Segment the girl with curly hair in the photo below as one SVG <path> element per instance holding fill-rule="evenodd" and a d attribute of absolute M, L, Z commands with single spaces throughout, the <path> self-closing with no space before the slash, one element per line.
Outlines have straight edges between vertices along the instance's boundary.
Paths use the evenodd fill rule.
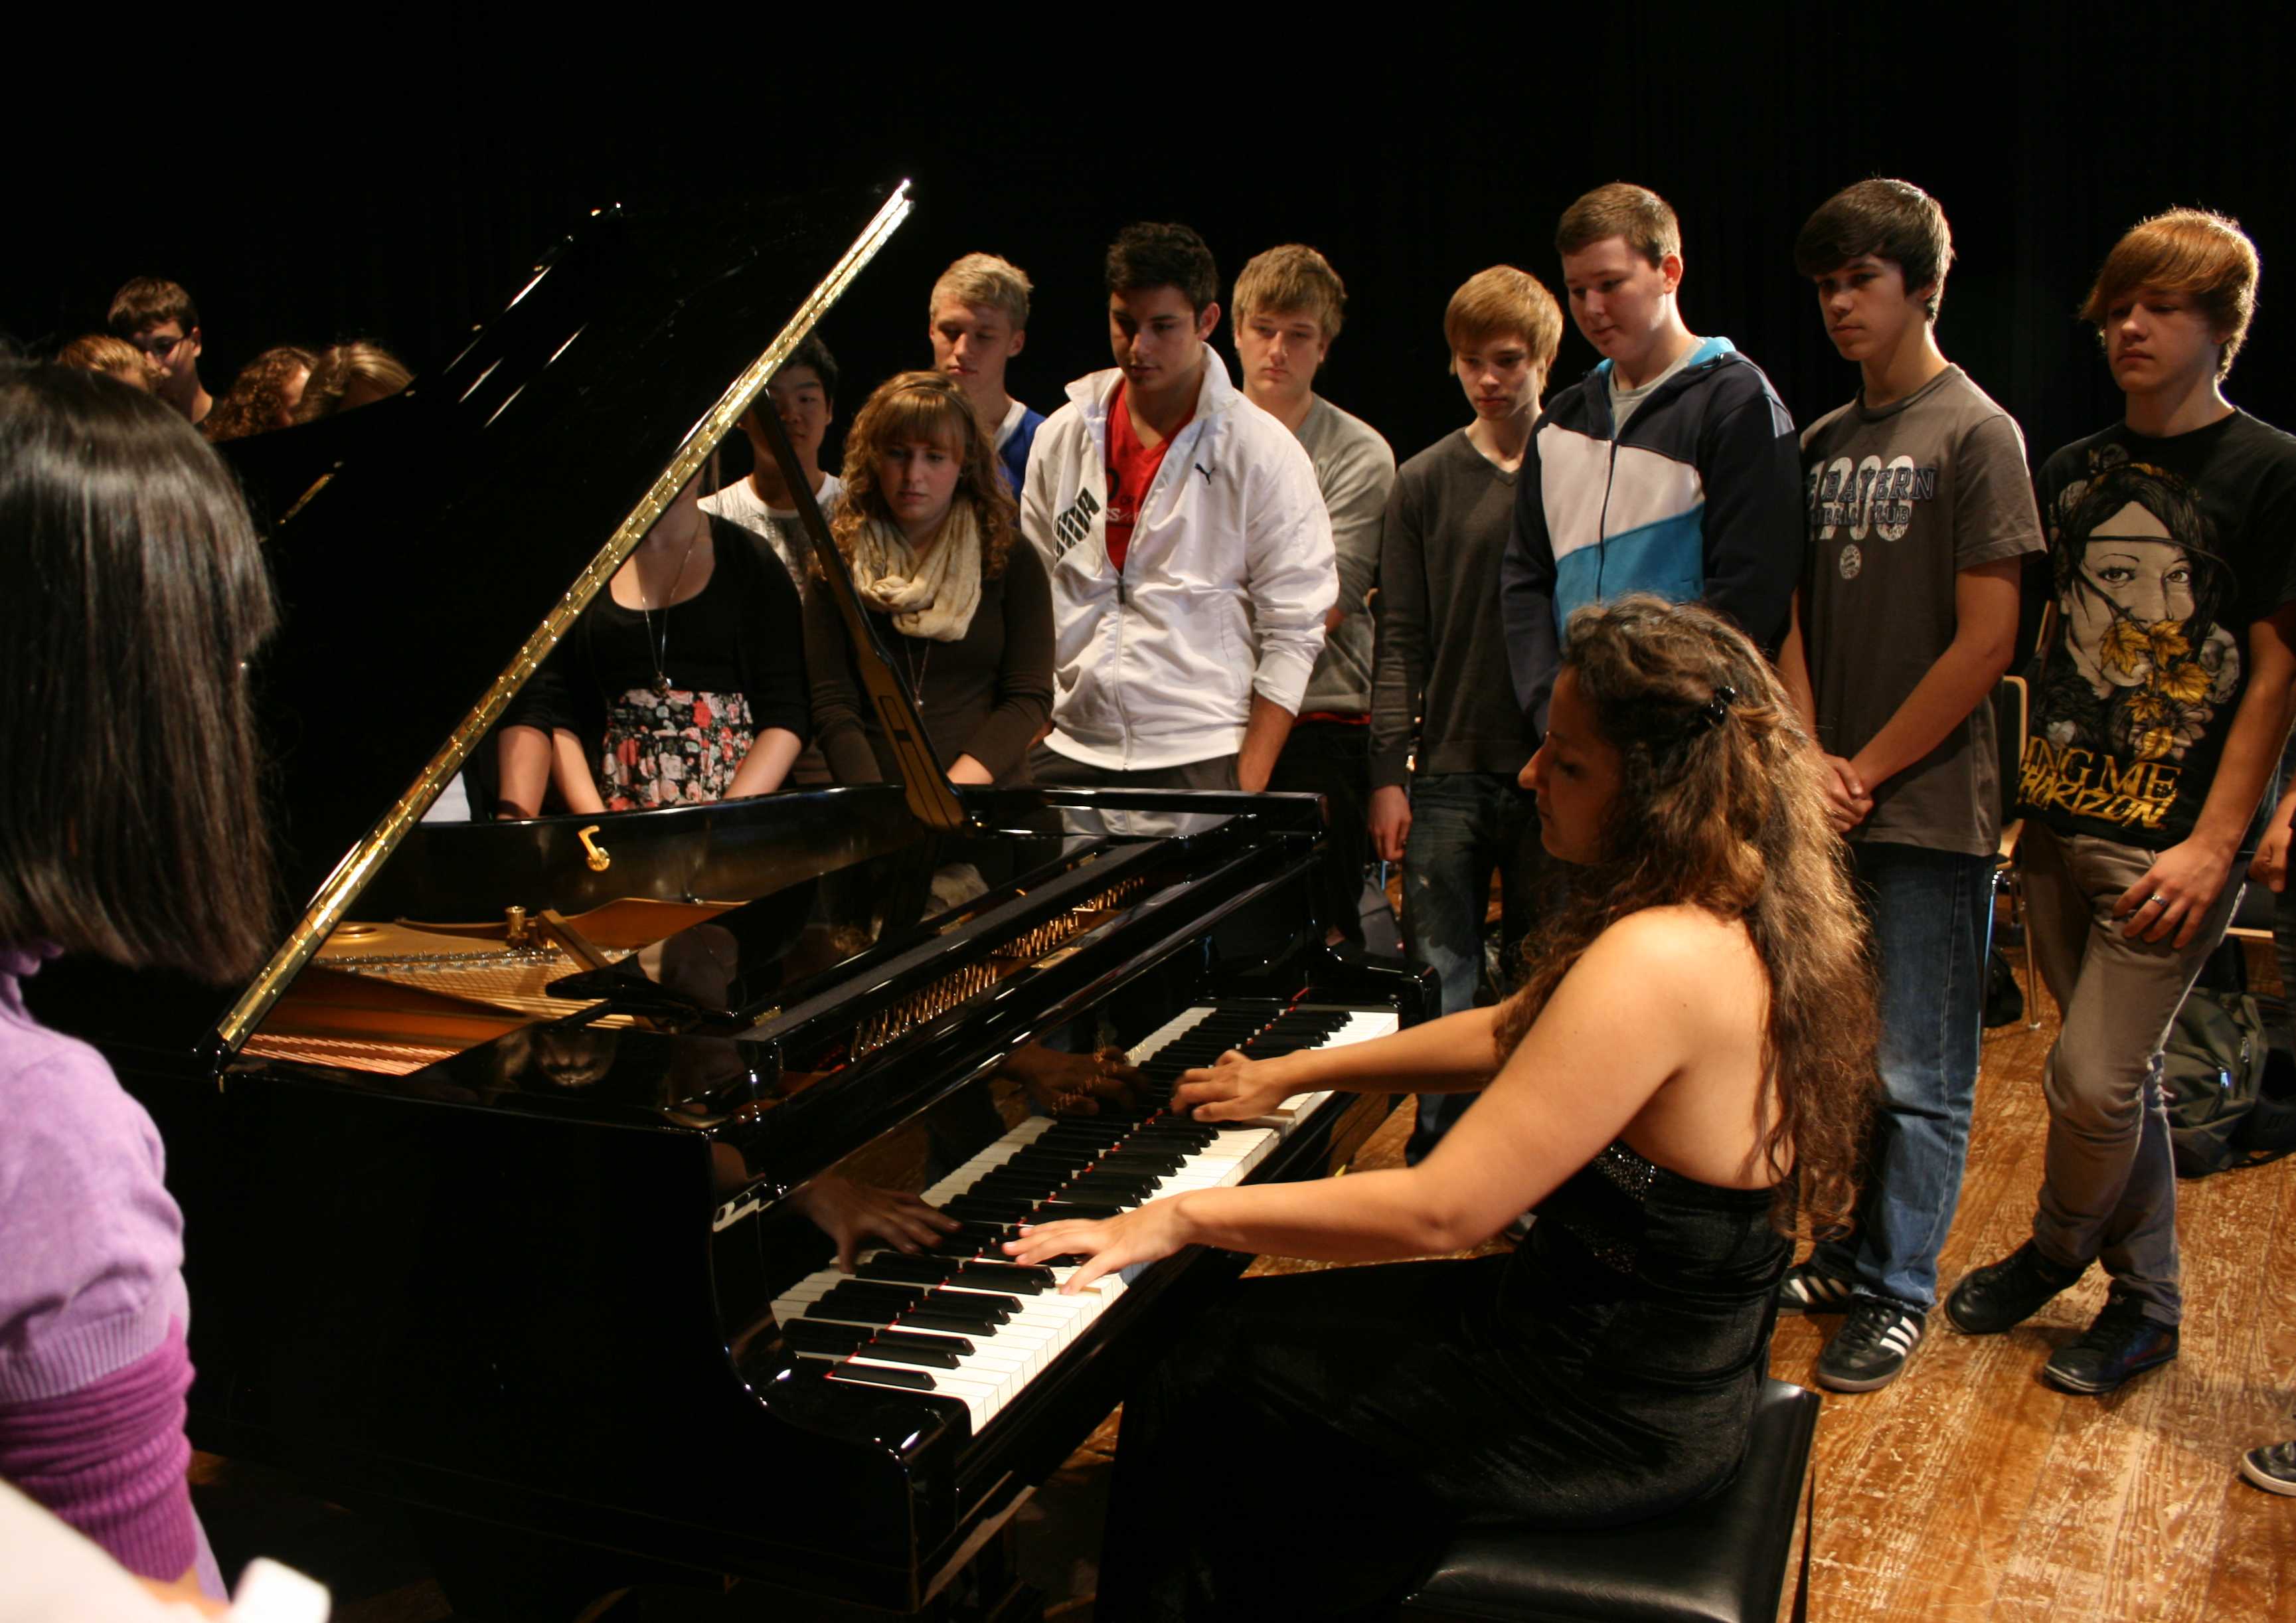
<path fill-rule="evenodd" d="M 311 351 L 291 345 L 268 348 L 241 370 L 229 389 L 199 424 L 200 430 L 213 444 L 291 425 L 317 358 Z"/>
<path fill-rule="evenodd" d="M 1048 579 L 1034 548 L 1018 541 L 1015 504 L 997 473 L 993 448 L 953 378 L 921 370 L 898 374 L 880 386 L 863 406 L 848 438 L 842 474 L 844 495 L 832 529 L 880 643 L 915 697 L 936 757 L 954 783 L 1008 785 L 1027 781 L 1027 753 L 1049 717 L 1054 635 Z M 807 597 L 807 636 L 816 728 L 838 783 L 873 782 L 891 775 L 877 755 L 883 735 L 861 693 L 846 625 L 817 569 Z"/>
<path fill-rule="evenodd" d="M 1422 1570 L 1450 1529 L 1472 1521 L 1599 1527 L 1652 1516 L 1711 1495 L 1737 1470 L 1767 1365 L 1774 1295 L 1797 1230 L 1828 1229 L 1848 1216 L 1859 1143 L 1875 1091 L 1873 971 L 1841 844 L 1829 823 L 1821 759 L 1765 660 L 1710 611 L 1636 594 L 1574 613 L 1545 742 L 1524 770 L 1549 852 L 1575 868 L 1570 901 L 1529 955 L 1524 988 L 1499 1008 L 1466 1011 L 1371 1043 L 1252 1062 L 1234 1054 L 1184 1078 L 1175 1101 L 1203 1120 L 1246 1121 L 1303 1090 L 1479 1092 L 1437 1149 L 1416 1166 L 1324 1180 L 1201 1191 L 1156 1201 L 1107 1221 L 1046 1224 L 1005 1248 L 1021 1261 L 1083 1257 L 1064 1290 L 1193 1243 L 1341 1262 L 1423 1258 L 1480 1245 L 1529 1207 L 1538 1211 L 1527 1242 L 1513 1253 L 1239 1280 L 1128 1401 L 1099 1594 L 1107 1617 L 1333 1616 L 1391 1599 Z M 1201 1461 L 1224 1462 L 1219 1507 L 1201 1494 Z M 1315 1562 L 1269 1562 L 1289 1536 Z"/>

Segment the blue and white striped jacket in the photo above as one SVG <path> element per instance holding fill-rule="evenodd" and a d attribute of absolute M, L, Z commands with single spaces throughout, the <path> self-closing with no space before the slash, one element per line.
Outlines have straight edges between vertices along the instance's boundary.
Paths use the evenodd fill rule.
<path fill-rule="evenodd" d="M 1535 429 L 1517 484 L 1513 528 L 1501 568 L 1502 610 L 1516 696 L 1542 735 L 1564 626 L 1576 608 L 1639 590 L 1678 601 L 1700 600 L 1731 619 L 1769 652 L 1784 637 L 1806 545 L 1798 439 L 1791 417 L 1761 369 L 1722 337 L 1701 340 L 1686 365 L 1641 404 L 1618 435 L 1611 419 L 1608 359 L 1551 399 Z"/>

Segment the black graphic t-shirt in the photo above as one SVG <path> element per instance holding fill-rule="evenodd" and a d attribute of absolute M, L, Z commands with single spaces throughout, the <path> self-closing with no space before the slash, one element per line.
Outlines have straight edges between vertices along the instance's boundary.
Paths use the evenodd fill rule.
<path fill-rule="evenodd" d="M 2145 438 L 2120 424 L 2055 453 L 2043 467 L 2039 493 L 2051 549 L 2056 615 L 2036 690 L 2019 791 L 2025 810 L 2057 830 L 2161 850 L 2190 836 L 2247 685 L 2249 627 L 2296 596 L 2296 439 L 2238 411 L 2214 424 L 2169 439 Z"/>

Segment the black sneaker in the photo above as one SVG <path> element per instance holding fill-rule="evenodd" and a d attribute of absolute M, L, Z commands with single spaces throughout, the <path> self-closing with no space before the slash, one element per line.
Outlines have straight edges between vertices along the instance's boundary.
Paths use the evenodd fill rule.
<path fill-rule="evenodd" d="M 2030 1240 L 2004 1259 L 1965 1275 L 1948 1297 L 1945 1308 L 1952 1324 L 1965 1334 L 1988 1334 L 2001 1332 L 2027 1319 L 2057 1293 L 2077 1282 L 2085 1269 L 2066 1270 L 2043 1258 Z"/>
<path fill-rule="evenodd" d="M 2101 1395 L 2112 1392 L 2135 1375 L 2170 1361 L 2178 1355 L 2178 1327 L 2145 1317 L 2139 1299 L 2115 1291 L 2086 1333 L 2062 1348 L 2044 1365 L 2043 1377 L 2061 1389 L 2084 1395 Z"/>
<path fill-rule="evenodd" d="M 2241 1474 L 2251 1483 L 2267 1491 L 2283 1495 L 2296 1496 L 2296 1439 L 2247 1451 L 2241 1460 Z"/>
<path fill-rule="evenodd" d="M 1847 1318 L 1824 1348 L 1816 1364 L 1816 1378 L 1819 1385 L 1841 1392 L 1861 1392 L 1877 1389 L 1896 1379 L 1924 1334 L 1925 1316 L 1879 1299 L 1861 1296 L 1849 1306 Z"/>
<path fill-rule="evenodd" d="M 1853 1283 L 1821 1271 L 1813 1259 L 1789 1267 L 1776 1290 L 1778 1313 L 1784 1315 L 1847 1311 L 1857 1291 Z"/>

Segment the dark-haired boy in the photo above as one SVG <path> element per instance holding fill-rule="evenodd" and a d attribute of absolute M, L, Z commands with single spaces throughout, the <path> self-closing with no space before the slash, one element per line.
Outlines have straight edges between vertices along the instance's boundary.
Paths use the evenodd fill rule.
<path fill-rule="evenodd" d="M 1525 458 L 1500 587 L 1514 688 L 1529 720 L 1543 734 L 1565 623 L 1575 608 L 1636 590 L 1677 601 L 1700 600 L 1733 620 L 1767 652 L 1783 638 L 1802 550 L 1800 463 L 1792 419 L 1761 370 L 1724 338 L 1698 338 L 1684 324 L 1677 298 L 1684 270 L 1679 223 L 1668 203 L 1645 187 L 1614 182 L 1581 196 L 1562 216 L 1556 237 L 1571 315 L 1581 334 L 1604 357 L 1587 375 L 1551 398 Z"/>
<path fill-rule="evenodd" d="M 1020 506 L 1022 532 L 1045 557 L 1054 590 L 1056 684 L 1052 734 L 1030 758 L 1039 784 L 1264 790 L 1324 643 L 1324 618 L 1338 595 L 1331 529 L 1309 457 L 1285 426 L 1243 398 L 1207 342 L 1219 320 L 1218 271 L 1208 246 L 1185 225 L 1140 224 L 1125 228 L 1107 253 L 1108 326 L 1116 366 L 1071 382 L 1066 402 L 1037 432 Z"/>
<path fill-rule="evenodd" d="M 2060 1389 L 2100 1395 L 2177 1356 L 2181 1299 L 2175 1172 L 2161 1091 L 2161 1042 L 2199 968 L 2220 940 L 2243 890 L 2231 868 L 2286 737 L 2296 667 L 2296 439 L 2233 407 L 2220 389 L 2253 315 L 2259 259 L 2234 221 L 2197 209 L 2177 209 L 2138 224 L 2110 252 L 2085 305 L 2126 401 L 2125 421 L 2053 455 L 2039 480 L 2056 591 L 2018 791 L 2027 819 L 2021 846 L 2033 951 L 2064 1020 L 2044 1082 L 2050 1118 L 2045 1174 L 2030 1239 L 2008 1258 L 1967 1275 L 1948 1296 L 1948 1316 L 1965 1334 L 1997 1333 L 2027 1318 L 2099 1261 L 2112 1279 L 2106 1304 L 2085 1334 L 2055 1350 L 2042 1373 Z"/>
<path fill-rule="evenodd" d="M 107 315 L 107 326 L 112 334 L 133 344 L 142 354 L 149 370 L 152 390 L 196 426 L 205 419 L 215 403 L 199 378 L 198 361 L 203 345 L 198 309 L 187 291 L 178 284 L 162 278 L 137 277 L 124 284 L 115 294 Z"/>
<path fill-rule="evenodd" d="M 1393 452 L 1377 430 L 1316 393 L 1314 381 L 1341 327 L 1346 301 L 1344 283 L 1325 258 L 1313 247 L 1293 242 L 1268 250 L 1250 260 L 1234 282 L 1232 325 L 1245 398 L 1290 428 L 1309 455 L 1332 530 L 1340 598 L 1325 617 L 1325 644 L 1308 682 L 1300 712 L 1269 783 L 1274 791 L 1318 794 L 1325 809 L 1326 841 L 1323 872 L 1324 907 L 1336 939 L 1362 945 L 1361 899 L 1367 857 L 1367 742 L 1374 636 L 1366 602 L 1378 570 L 1382 523 L 1397 473 Z"/>
<path fill-rule="evenodd" d="M 1815 283 L 1821 318 L 1839 354 L 1860 366 L 1859 394 L 1803 433 L 1810 557 L 1778 668 L 1825 755 L 1834 824 L 1849 839 L 1878 958 L 1881 1099 L 1854 1234 L 1826 1240 L 1780 1284 L 1782 1311 L 1845 1310 L 1848 1316 L 1818 1358 L 1816 1381 L 1835 1391 L 1870 1391 L 1895 1379 L 1921 1340 L 1936 1295 L 1936 1262 L 1958 1201 L 1979 1062 L 2001 791 L 1990 693 L 2013 658 L 2018 621 L 2020 559 L 2043 546 L 2018 426 L 1939 351 L 1934 327 L 1953 251 L 1946 217 L 1933 199 L 1906 182 L 1874 178 L 1838 192 L 1808 218 L 1793 246 L 1795 269 Z"/>
<path fill-rule="evenodd" d="M 766 398 L 738 420 L 750 444 L 754 465 L 749 475 L 704 497 L 699 504 L 702 512 L 734 521 L 762 537 L 803 592 L 813 545 L 799 518 L 795 496 L 755 415 L 760 408 L 775 411 L 796 455 L 808 490 L 825 516 L 832 516 L 843 487 L 840 478 L 820 468 L 819 454 L 833 417 L 839 367 L 818 334 L 808 334 L 767 385 Z"/>

